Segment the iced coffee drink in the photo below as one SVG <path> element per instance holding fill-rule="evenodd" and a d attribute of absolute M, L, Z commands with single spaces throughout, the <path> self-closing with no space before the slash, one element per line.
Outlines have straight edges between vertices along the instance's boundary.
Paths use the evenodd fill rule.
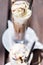
<path fill-rule="evenodd" d="M 26 1 L 16 1 L 16 2 L 12 4 L 11 8 L 12 16 L 12 20 L 15 32 L 15 38 L 16 40 L 20 40 L 24 39 L 24 35 L 27 27 L 27 21 L 31 16 L 32 12 L 29 8 L 29 3 Z"/>
<path fill-rule="evenodd" d="M 29 50 L 30 49 L 26 48 L 27 47 L 23 44 L 14 44 L 11 48 L 9 56 L 11 63 L 11 65 L 15 65 L 14 64 L 17 65 L 26 65 L 28 64 L 24 62 L 24 59 L 28 56 Z M 17 64 L 15 64 L 15 63 L 16 63 Z"/>

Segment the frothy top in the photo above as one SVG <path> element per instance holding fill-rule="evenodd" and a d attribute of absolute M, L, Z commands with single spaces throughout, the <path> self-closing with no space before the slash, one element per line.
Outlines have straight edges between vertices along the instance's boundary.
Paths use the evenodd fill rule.
<path fill-rule="evenodd" d="M 32 12 L 29 8 L 29 3 L 26 1 L 16 1 L 16 2 L 12 4 L 11 10 L 12 12 L 12 16 L 14 17 L 15 21 L 21 23 L 22 22 L 23 23 L 25 21 L 31 16 Z"/>
<path fill-rule="evenodd" d="M 14 59 L 19 60 L 20 57 L 23 59 L 28 56 L 29 51 L 24 44 L 14 44 L 11 49 L 10 54 L 10 59 Z"/>

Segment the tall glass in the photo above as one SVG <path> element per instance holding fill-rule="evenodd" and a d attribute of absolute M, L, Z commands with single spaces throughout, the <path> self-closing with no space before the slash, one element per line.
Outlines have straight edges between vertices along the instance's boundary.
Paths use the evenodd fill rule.
<path fill-rule="evenodd" d="M 14 13 L 15 9 L 14 9 L 14 1 L 13 4 L 11 5 L 11 12 L 12 12 L 12 22 L 13 22 L 14 32 L 15 32 L 15 38 L 14 38 L 16 42 L 20 42 L 23 41 L 25 37 L 25 32 L 27 27 L 27 23 L 29 22 L 27 21 L 31 17 L 31 11 L 27 13 L 27 16 L 25 16 L 23 17 L 23 13 L 25 11 L 21 10 L 23 12 L 21 13 L 22 17 L 17 17 L 17 16 L 15 16 L 16 14 Z M 30 5 L 27 2 L 28 6 Z M 22 7 L 21 9 L 23 9 Z M 18 7 L 19 5 L 17 7 Z M 20 3 L 20 2 L 19 3 Z M 18 3 L 17 3 L 18 4 Z M 17 8 L 16 9 L 17 9 Z"/>

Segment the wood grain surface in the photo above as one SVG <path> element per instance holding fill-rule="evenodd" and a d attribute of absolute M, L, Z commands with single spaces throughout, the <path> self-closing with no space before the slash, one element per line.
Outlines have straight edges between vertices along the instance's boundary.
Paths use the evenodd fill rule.
<path fill-rule="evenodd" d="M 39 37 L 39 41 L 42 42 L 43 45 L 43 0 L 33 0 L 32 11 L 32 19 L 30 25 L 35 31 L 38 37 Z M 6 55 L 5 57 L 5 50 L 2 44 L 2 35 L 6 28 L 7 19 L 8 15 L 8 9 L 9 1 L 7 0 L 0 0 L 0 65 L 4 65 Z M 39 55 L 41 58 L 40 54 L 41 54 L 43 58 L 43 52 L 39 51 L 40 50 L 35 50 L 34 53 L 34 57 L 31 65 L 33 65 L 34 61 L 35 63 L 37 59 L 38 60 Z M 43 59 L 40 64 L 41 65 L 43 65 Z M 36 65 L 38 65 L 37 63 Z M 30 0 L 28 0 L 28 1 L 29 1 Z"/>
<path fill-rule="evenodd" d="M 32 13 L 32 20 L 30 24 L 33 29 L 34 29 L 36 33 L 39 38 L 40 42 L 42 42 L 43 45 L 43 0 L 33 0 Z"/>
<path fill-rule="evenodd" d="M 32 11 L 32 20 L 30 24 L 30 25 L 35 31 L 38 37 L 40 42 L 43 44 L 43 0 L 33 0 Z M 43 65 L 43 58 L 40 64 L 33 64 L 34 62 L 39 61 L 39 59 L 38 59 L 40 55 L 40 59 L 41 59 L 40 53 L 41 55 L 41 52 L 43 57 L 43 50 L 42 52 L 38 50 L 35 50 L 34 52 L 34 56 L 32 62 L 32 65 Z"/>
<path fill-rule="evenodd" d="M 0 65 L 4 65 L 5 59 L 5 50 L 2 44 L 2 35 L 6 28 L 7 19 L 8 13 L 8 0 L 0 0 Z"/>

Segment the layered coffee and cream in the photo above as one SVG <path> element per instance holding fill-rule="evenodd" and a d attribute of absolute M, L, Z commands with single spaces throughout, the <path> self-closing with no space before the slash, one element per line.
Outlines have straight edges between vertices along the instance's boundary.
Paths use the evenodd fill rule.
<path fill-rule="evenodd" d="M 12 15 L 12 19 L 15 32 L 15 36 L 17 40 L 22 40 L 24 37 L 25 32 L 27 25 L 27 21 L 30 17 L 32 13 L 32 12 L 29 8 L 29 3 L 26 1 L 16 1 L 16 2 L 12 4 L 11 9 Z"/>
<path fill-rule="evenodd" d="M 12 63 L 13 65 L 15 61 L 18 65 L 20 64 L 20 65 L 24 63 L 25 65 L 27 64 L 24 62 L 24 60 L 28 55 L 29 51 L 27 47 L 26 49 L 26 46 L 23 44 L 14 44 L 11 49 L 10 53 L 9 57 L 10 56 L 11 65 Z"/>
<path fill-rule="evenodd" d="M 11 8 L 12 14 L 13 19 L 14 17 L 14 22 L 16 22 L 20 24 L 26 23 L 24 22 L 28 20 L 27 19 L 31 16 L 32 13 L 30 9 L 29 8 L 29 3 L 25 1 L 18 1 L 14 3 L 14 5 L 13 3 Z"/>

